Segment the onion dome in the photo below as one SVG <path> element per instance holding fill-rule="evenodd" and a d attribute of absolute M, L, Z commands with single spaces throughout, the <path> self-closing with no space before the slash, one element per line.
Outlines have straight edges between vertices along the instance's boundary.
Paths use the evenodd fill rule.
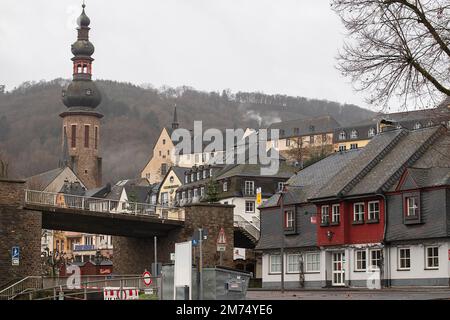
<path fill-rule="evenodd" d="M 84 8 L 85 8 L 85 4 L 83 4 L 82 7 L 83 8 L 82 13 L 77 20 L 77 23 L 80 28 L 87 27 L 89 27 L 90 23 L 90 19 L 89 18 L 86 14 Z"/>
<path fill-rule="evenodd" d="M 62 97 L 64 105 L 69 108 L 75 107 L 82 108 L 86 107 L 89 108 L 96 108 L 101 102 L 101 95 L 100 91 L 96 85 L 94 81 L 77 80 L 73 80 L 63 92 L 63 97 Z"/>
<path fill-rule="evenodd" d="M 72 44 L 71 50 L 74 56 L 92 56 L 95 50 L 94 45 L 88 40 L 79 40 Z"/>

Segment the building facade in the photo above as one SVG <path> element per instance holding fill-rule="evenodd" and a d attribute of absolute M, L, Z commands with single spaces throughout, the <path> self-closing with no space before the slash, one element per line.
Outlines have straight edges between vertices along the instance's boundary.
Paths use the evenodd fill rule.
<path fill-rule="evenodd" d="M 286 287 L 355 287 L 378 288 L 385 286 L 450 286 L 450 263 L 448 258 L 450 238 L 449 220 L 450 216 L 449 196 L 450 184 L 450 135 L 446 126 L 438 125 L 414 130 L 394 129 L 377 134 L 364 149 L 338 152 L 301 171 L 288 181 L 289 185 L 283 197 L 284 204 L 283 213 L 280 204 L 281 198 L 272 197 L 261 207 L 261 239 L 256 248 L 263 251 L 263 287 L 273 288 L 280 286 L 281 259 L 280 254 L 281 240 L 285 244 L 286 252 L 284 259 Z M 283 223 L 285 233 L 280 237 L 280 227 Z M 311 179 L 313 183 L 304 183 Z"/>

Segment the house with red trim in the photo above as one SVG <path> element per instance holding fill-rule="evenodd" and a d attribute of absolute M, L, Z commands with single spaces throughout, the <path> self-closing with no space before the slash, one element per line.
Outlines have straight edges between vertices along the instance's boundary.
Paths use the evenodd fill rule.
<path fill-rule="evenodd" d="M 394 124 L 375 136 L 364 149 L 349 152 L 357 152 L 353 158 L 343 161 L 337 171 L 335 164 L 327 162 L 338 154 L 348 154 L 348 152 L 339 152 L 303 170 L 289 180 L 294 184 L 285 188 L 283 211 L 279 199 L 272 197 L 261 209 L 261 240 L 257 247 L 263 251 L 263 287 L 280 287 L 280 263 L 284 261 L 284 276 L 286 287 L 298 288 L 312 286 L 330 287 L 334 286 L 378 288 L 382 286 L 450 286 L 450 135 L 447 127 L 440 125 L 412 130 L 398 129 Z M 308 182 L 308 173 L 316 169 L 331 172 L 327 179 Z M 307 272 L 313 261 L 307 255 L 312 252 L 316 253 L 314 259 L 316 274 L 314 278 Z M 280 243 L 285 247 L 285 257 L 280 257 Z M 297 275 L 289 276 L 289 270 L 298 270 Z M 278 226 L 282 223 L 286 227 L 283 234 Z M 308 193 L 313 184 L 316 192 Z M 313 233 L 316 239 L 310 239 Z"/>

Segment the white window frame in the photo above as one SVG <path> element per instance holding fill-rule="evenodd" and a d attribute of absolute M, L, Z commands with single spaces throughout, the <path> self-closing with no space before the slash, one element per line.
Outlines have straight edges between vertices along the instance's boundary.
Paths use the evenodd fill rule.
<path fill-rule="evenodd" d="M 273 254 L 274 255 L 269 255 L 269 274 L 281 274 L 281 255 Z M 276 266 L 279 266 L 279 271 L 275 271 L 273 270 L 274 265 L 273 260 L 276 256 L 279 261 L 276 262 Z"/>
<path fill-rule="evenodd" d="M 375 136 L 375 129 L 374 128 L 370 128 L 368 132 L 368 136 L 371 137 Z"/>
<path fill-rule="evenodd" d="M 201 180 L 201 174 L 199 170 L 197 173 L 197 181 L 200 180 Z"/>
<path fill-rule="evenodd" d="M 203 197 L 205 193 L 205 187 L 202 186 L 200 189 L 200 196 Z"/>
<path fill-rule="evenodd" d="M 368 267 L 370 268 L 370 271 L 376 271 L 379 270 L 374 268 L 379 268 L 381 271 L 382 263 L 382 250 L 381 248 L 378 248 L 374 249 L 370 249 L 369 252 L 369 263 Z M 379 253 L 379 257 L 377 256 L 375 260 L 372 255 L 374 253 L 377 252 Z M 378 261 L 380 265 L 380 266 L 373 262 Z"/>
<path fill-rule="evenodd" d="M 202 174 L 203 179 L 206 179 L 206 170 L 204 170 L 203 169 Z"/>
<path fill-rule="evenodd" d="M 322 205 L 321 208 L 321 224 L 328 224 L 330 222 L 329 211 L 329 205 Z M 326 210 L 323 209 L 327 208 L 326 209 Z M 325 218 L 326 216 L 326 220 Z M 324 214 L 325 213 L 327 214 Z"/>
<path fill-rule="evenodd" d="M 339 134 L 339 140 L 345 140 L 346 139 L 346 135 L 345 131 L 341 131 Z"/>
<path fill-rule="evenodd" d="M 278 182 L 278 191 L 282 191 L 284 187 L 284 184 L 286 183 L 282 182 Z"/>
<path fill-rule="evenodd" d="M 295 219 L 294 212 L 293 210 L 287 210 L 286 209 L 284 218 L 285 228 L 292 228 L 294 227 L 294 223 Z"/>
<path fill-rule="evenodd" d="M 247 195 L 251 194 L 250 195 L 255 193 L 255 185 L 254 181 L 245 181 L 244 188 L 245 194 Z"/>
<path fill-rule="evenodd" d="M 416 196 L 409 196 L 411 197 L 406 197 L 406 201 L 407 209 L 406 214 L 407 212 L 407 217 L 417 217 L 418 215 L 419 210 L 417 198 Z M 413 206 L 410 206 L 410 200 L 414 200 L 413 202 Z M 410 210 L 413 210 L 414 214 L 410 214 Z"/>
<path fill-rule="evenodd" d="M 353 139 L 357 139 L 358 137 L 358 131 L 355 129 L 353 129 L 350 134 L 350 138 Z"/>
<path fill-rule="evenodd" d="M 353 222 L 364 222 L 365 207 L 365 203 L 363 202 L 358 202 L 353 204 Z M 361 214 L 361 212 L 356 213 L 356 207 L 359 206 L 357 207 L 361 206 L 362 205 L 363 210 Z M 361 215 L 362 214 L 362 218 L 361 220 L 357 220 L 356 217 Z"/>
<path fill-rule="evenodd" d="M 300 271 L 300 254 L 294 253 L 296 254 L 287 254 L 286 261 L 286 273 L 289 274 L 298 274 Z"/>
<path fill-rule="evenodd" d="M 375 221 L 379 221 L 380 219 L 380 201 L 371 201 L 369 202 L 368 203 L 368 220 Z M 378 210 L 376 211 L 371 210 L 371 205 L 376 205 L 374 204 L 378 204 Z M 371 216 L 374 214 L 376 214 L 376 217 Z"/>
<path fill-rule="evenodd" d="M 228 184 L 225 180 L 225 182 L 223 182 L 223 192 L 227 192 L 228 190 Z"/>
<path fill-rule="evenodd" d="M 367 254 L 367 250 L 365 249 L 356 249 L 354 253 L 355 257 L 355 271 L 366 271 L 367 269 L 368 264 Z M 358 264 L 360 263 L 361 265 Z M 364 267 L 363 265 L 364 263 Z"/>
<path fill-rule="evenodd" d="M 320 273 L 320 265 L 321 261 L 320 252 L 306 252 L 305 255 L 305 272 L 308 273 Z M 316 261 L 311 262 L 310 260 L 312 256 L 314 256 L 316 257 Z M 310 269 L 310 266 L 315 266 L 318 268 L 314 269 Z"/>
<path fill-rule="evenodd" d="M 432 246 L 426 246 L 425 249 L 425 269 L 428 270 L 438 270 L 439 268 L 440 261 L 439 260 L 439 246 L 435 245 L 430 245 Z M 437 255 L 435 256 L 429 256 L 428 248 L 429 249 L 437 249 Z M 429 259 L 432 258 L 430 259 L 437 259 L 437 265 L 435 265 L 430 266 L 429 263 Z M 433 260 L 433 264 L 434 264 L 434 260 Z"/>
<path fill-rule="evenodd" d="M 340 223 L 340 205 L 338 204 L 333 204 L 332 207 L 332 217 L 331 222 L 334 223 Z M 337 207 L 337 213 L 335 210 Z"/>
<path fill-rule="evenodd" d="M 254 213 L 255 211 L 255 201 L 247 200 L 245 202 L 245 212 L 248 213 Z M 249 204 L 252 203 L 252 206 L 253 210 L 251 211 L 250 212 L 247 208 L 247 204 Z"/>
<path fill-rule="evenodd" d="M 411 248 L 407 247 L 399 247 L 397 251 L 398 261 L 398 270 L 409 271 L 411 268 Z M 403 251 L 404 250 L 408 250 L 409 252 L 409 258 L 401 258 L 401 251 Z M 402 267 L 401 264 L 402 260 L 409 260 L 409 267 Z"/>

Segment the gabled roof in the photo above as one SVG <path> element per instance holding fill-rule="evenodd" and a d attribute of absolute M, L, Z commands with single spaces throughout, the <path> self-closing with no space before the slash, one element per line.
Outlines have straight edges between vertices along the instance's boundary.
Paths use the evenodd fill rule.
<path fill-rule="evenodd" d="M 184 181 L 185 173 L 191 169 L 189 168 L 176 166 L 172 166 L 169 171 L 172 170 L 178 178 L 183 185 Z"/>
<path fill-rule="evenodd" d="M 32 176 L 26 179 L 27 181 L 31 183 L 36 181 L 40 184 L 43 189 L 44 189 L 53 181 L 63 172 L 65 168 L 55 168 L 57 169 L 50 170 L 37 175 Z"/>
<path fill-rule="evenodd" d="M 333 198 L 339 198 L 343 196 L 350 196 L 372 194 L 378 193 L 386 191 L 399 179 L 403 172 L 407 167 L 412 165 L 426 152 L 428 147 L 434 143 L 446 130 L 443 126 L 438 126 L 410 131 L 403 129 L 384 132 L 374 137 L 368 145 L 362 150 L 360 155 L 351 161 L 332 179 L 323 188 L 319 194 L 312 199 L 314 201 Z"/>
<path fill-rule="evenodd" d="M 286 192 L 283 198 L 284 204 L 288 205 L 296 203 L 306 203 L 308 199 L 317 195 L 324 186 L 348 164 L 351 160 L 355 158 L 361 153 L 361 149 L 357 149 L 334 153 L 329 156 L 300 171 L 289 179 L 286 183 Z M 277 193 L 270 198 L 261 205 L 260 208 L 274 207 L 278 206 L 279 194 Z"/>
<path fill-rule="evenodd" d="M 433 168 L 407 168 L 406 174 L 410 176 L 415 183 L 418 189 L 419 188 L 431 187 L 442 186 L 450 185 L 450 167 L 440 168 L 442 167 L 435 167 Z"/>
<path fill-rule="evenodd" d="M 262 165 L 258 164 L 242 164 L 230 165 L 226 166 L 218 173 L 217 180 L 226 179 L 232 177 L 238 176 L 247 177 L 262 177 L 285 178 L 290 178 L 294 174 L 296 170 L 294 167 L 287 165 L 285 161 L 279 161 L 279 168 L 277 173 L 273 175 L 263 175 L 261 172 Z"/>

